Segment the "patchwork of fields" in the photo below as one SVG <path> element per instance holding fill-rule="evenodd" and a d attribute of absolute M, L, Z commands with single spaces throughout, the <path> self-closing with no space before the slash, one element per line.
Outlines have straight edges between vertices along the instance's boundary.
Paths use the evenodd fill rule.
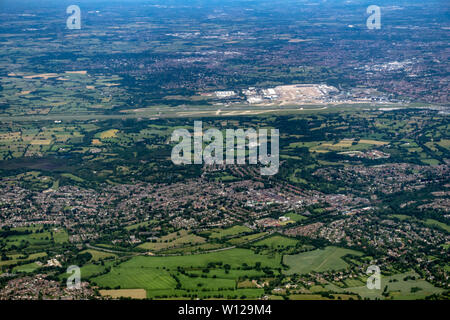
<path fill-rule="evenodd" d="M 209 295 L 214 296 L 219 294 L 223 296 L 227 295 L 232 296 L 236 294 L 242 295 L 241 290 L 236 290 L 239 277 L 265 275 L 261 270 L 265 268 L 273 270 L 279 268 L 281 257 L 277 256 L 270 257 L 265 255 L 259 255 L 245 249 L 232 249 L 226 251 L 195 255 L 164 257 L 151 257 L 137 256 L 117 266 L 112 267 L 110 272 L 91 279 L 92 282 L 103 288 L 118 289 L 145 289 L 149 297 L 168 297 L 174 295 L 179 296 L 183 295 L 188 296 Z M 256 298 L 262 291 L 247 289 L 246 293 Z M 251 266 L 257 267 L 246 270 L 242 268 Z"/>
<path fill-rule="evenodd" d="M 200 237 L 184 230 L 161 237 L 159 241 L 146 243 L 140 246 L 141 249 L 162 250 L 174 246 L 180 249 L 189 248 L 195 243 L 200 246 L 214 245 L 206 241 L 223 240 L 230 243 L 247 243 L 251 249 L 235 248 L 206 253 L 171 256 L 151 256 L 139 254 L 131 257 L 105 251 L 106 245 L 81 251 L 79 255 L 89 254 L 90 258 L 81 268 L 82 279 L 99 287 L 101 295 L 113 298 L 152 299 L 184 299 L 201 298 L 257 299 L 268 293 L 271 299 L 281 298 L 287 293 L 283 290 L 278 292 L 266 292 L 263 286 L 282 273 L 288 276 L 304 275 L 313 272 L 330 272 L 349 269 L 350 264 L 356 265 L 371 258 L 358 251 L 333 246 L 317 249 L 303 245 L 299 240 L 276 234 L 258 233 L 248 234 L 249 228 L 241 226 L 236 226 L 225 229 L 215 229 Z M 294 290 L 284 298 L 292 300 L 351 299 L 365 298 L 372 299 L 417 299 L 444 292 L 421 278 L 418 274 L 412 271 L 405 273 L 382 276 L 382 290 L 369 290 L 366 286 L 366 277 L 357 278 L 334 282 L 327 281 L 299 290 Z M 35 246 L 53 243 L 64 244 L 69 239 L 65 229 L 44 229 L 36 227 L 15 228 L 15 231 L 25 234 L 8 236 L 6 240 L 11 246 L 26 242 L 30 251 Z M 0 262 L 0 266 L 19 264 L 13 268 L 14 272 L 28 274 L 40 269 L 44 265 L 38 261 L 46 258 L 46 252 L 38 252 L 27 255 L 10 255 L 10 260 Z M 130 230 L 150 224 L 149 222 L 128 226 Z M 59 277 L 61 281 L 67 280 L 68 274 L 62 273 Z M 295 248 L 309 251 L 291 254 Z M 395 218 L 404 219 L 409 217 L 400 215 Z M 431 224 L 435 221 L 425 221 Z"/>

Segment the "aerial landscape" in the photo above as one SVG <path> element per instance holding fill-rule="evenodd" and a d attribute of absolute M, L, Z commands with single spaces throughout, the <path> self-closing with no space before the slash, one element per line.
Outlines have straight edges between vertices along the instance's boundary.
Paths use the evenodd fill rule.
<path fill-rule="evenodd" d="M 450 6 L 449 1 L 377 0 L 322 1 L 318 0 L 175 0 L 72 0 L 0 1 L 0 300 L 114 300 L 118 299 L 179 300 L 450 300 Z M 374 24 L 368 6 L 380 8 L 381 19 L 375 15 Z"/>

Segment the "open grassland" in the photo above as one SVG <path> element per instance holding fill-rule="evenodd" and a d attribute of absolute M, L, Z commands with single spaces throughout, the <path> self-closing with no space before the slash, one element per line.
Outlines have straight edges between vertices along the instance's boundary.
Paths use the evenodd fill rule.
<path fill-rule="evenodd" d="M 308 218 L 299 214 L 293 213 L 289 213 L 285 215 L 287 217 L 291 219 L 292 221 L 297 222 L 304 220 L 305 220 Z"/>
<path fill-rule="evenodd" d="M 399 214 L 391 214 L 393 215 L 389 215 L 389 217 L 398 219 L 402 221 L 406 220 L 411 219 L 411 217 L 407 215 Z"/>
<path fill-rule="evenodd" d="M 302 142 L 298 143 L 294 143 L 289 146 L 294 147 L 308 147 L 311 152 L 315 152 L 322 153 L 332 151 L 356 151 L 367 150 L 371 148 L 388 144 L 388 142 L 382 141 L 372 140 L 366 139 L 362 140 L 344 139 L 336 143 L 324 141 L 318 142 L 306 143 Z"/>
<path fill-rule="evenodd" d="M 64 173 L 60 175 L 63 176 L 61 177 L 67 178 L 73 181 L 78 182 L 82 182 L 85 180 L 81 178 L 72 174 L 68 173 Z"/>
<path fill-rule="evenodd" d="M 69 241 L 69 236 L 66 230 L 61 228 L 54 229 L 53 236 L 55 243 L 59 244 L 68 243 Z"/>
<path fill-rule="evenodd" d="M 181 231 L 172 233 L 167 235 L 160 238 L 154 242 L 147 242 L 142 244 L 138 246 L 138 248 L 152 251 L 156 251 L 183 246 L 184 245 L 191 245 L 204 243 L 205 239 L 199 236 L 193 234 L 189 234 L 185 229 Z"/>
<path fill-rule="evenodd" d="M 290 274 L 303 274 L 311 272 L 311 271 L 320 272 L 331 270 L 338 270 L 347 269 L 348 264 L 341 258 L 346 255 L 362 255 L 362 253 L 357 251 L 330 246 L 323 249 L 319 249 L 294 255 L 290 255 L 284 256 L 283 262 L 291 268 L 285 273 Z"/>
<path fill-rule="evenodd" d="M 98 135 L 100 139 L 107 139 L 114 138 L 116 137 L 119 130 L 115 129 L 112 129 L 102 132 Z"/>
<path fill-rule="evenodd" d="M 282 236 L 278 235 L 274 235 L 274 236 L 268 238 L 254 243 L 251 245 L 256 246 L 264 246 L 275 249 L 278 248 L 283 248 L 296 246 L 298 242 L 297 240 Z"/>
<path fill-rule="evenodd" d="M 366 139 L 362 139 L 358 141 L 360 142 L 359 143 L 365 144 L 369 144 L 377 146 L 384 145 L 386 145 L 390 143 L 385 141 L 381 141 Z"/>
<path fill-rule="evenodd" d="M 446 231 L 446 232 L 450 233 L 450 226 L 442 222 L 432 219 L 426 219 L 424 223 L 428 226 L 436 227 Z"/>
<path fill-rule="evenodd" d="M 170 289 L 176 287 L 176 282 L 169 272 L 163 269 L 147 268 L 141 266 L 124 264 L 117 267 L 113 267 L 109 273 L 92 279 L 93 282 L 104 288 L 114 288 L 137 289 L 143 288 L 147 290 L 160 289 Z"/>
<path fill-rule="evenodd" d="M 36 263 L 34 262 L 26 264 L 17 266 L 13 268 L 13 272 L 18 273 L 29 273 L 33 272 L 39 268 L 40 266 Z"/>
<path fill-rule="evenodd" d="M 226 242 L 232 245 L 239 245 L 254 241 L 267 235 L 269 233 L 265 232 L 260 232 L 262 233 L 250 234 L 252 235 L 247 235 L 240 237 L 232 238 Z"/>
<path fill-rule="evenodd" d="M 81 279 L 84 281 L 89 279 L 100 275 L 106 272 L 108 268 L 112 268 L 114 261 L 106 261 L 103 265 L 97 262 L 98 263 L 89 263 L 82 266 L 81 267 Z M 63 273 L 58 276 L 60 280 L 66 280 L 70 275 L 71 274 Z"/>
<path fill-rule="evenodd" d="M 92 249 L 88 249 L 81 252 L 79 253 L 81 254 L 85 253 L 89 253 L 93 256 L 92 257 L 90 261 L 96 261 L 113 258 L 117 257 L 118 256 L 112 253 L 105 252 Z"/>
<path fill-rule="evenodd" d="M 442 147 L 448 150 L 450 150 L 450 139 L 444 139 L 440 140 L 437 144 L 438 144 Z"/>
<path fill-rule="evenodd" d="M 183 247 L 171 248 L 162 250 L 158 253 L 169 254 L 181 254 L 198 253 L 207 251 L 216 250 L 228 246 L 227 242 L 223 244 L 217 243 L 202 243 L 204 244 L 191 245 L 181 246 Z"/>
<path fill-rule="evenodd" d="M 229 228 L 223 229 L 213 229 L 209 232 L 209 238 L 212 239 L 220 239 L 233 236 L 236 236 L 243 233 L 251 232 L 252 230 L 249 228 L 245 226 L 237 225 L 239 226 L 234 226 Z"/>
<path fill-rule="evenodd" d="M 41 139 L 37 140 L 32 140 L 31 143 L 33 145 L 50 145 L 52 141 L 53 140 L 45 139 Z"/>
<path fill-rule="evenodd" d="M 189 290 L 201 289 L 212 290 L 217 290 L 221 289 L 228 290 L 233 290 L 236 285 L 235 279 L 219 278 L 208 278 L 196 277 L 194 278 L 180 274 L 178 277 L 180 281 L 183 288 Z"/>
<path fill-rule="evenodd" d="M 205 275 L 209 278 L 231 279 L 248 278 L 260 277 L 266 274 L 261 270 L 247 268 L 245 269 L 231 269 L 227 272 L 226 270 L 222 269 L 210 269 L 207 273 L 203 272 L 206 270 L 191 270 L 186 274 L 190 275 L 205 276 Z"/>

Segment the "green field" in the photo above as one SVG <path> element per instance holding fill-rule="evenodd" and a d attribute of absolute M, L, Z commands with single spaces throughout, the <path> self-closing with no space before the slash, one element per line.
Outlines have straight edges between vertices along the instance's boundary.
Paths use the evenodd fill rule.
<path fill-rule="evenodd" d="M 31 263 L 22 265 L 14 267 L 13 270 L 13 272 L 21 273 L 19 272 L 25 273 L 29 273 L 33 272 L 39 268 L 40 266 L 34 262 Z"/>
<path fill-rule="evenodd" d="M 428 226 L 435 227 L 439 228 L 446 231 L 446 232 L 450 233 L 450 226 L 442 222 L 436 221 L 438 220 L 430 219 L 426 219 L 424 223 Z"/>
<path fill-rule="evenodd" d="M 341 258 L 346 255 L 362 255 L 362 253 L 357 251 L 330 246 L 323 249 L 319 249 L 294 255 L 290 255 L 284 256 L 283 262 L 291 268 L 285 272 L 288 274 L 303 274 L 311 272 L 311 271 L 320 272 L 331 270 L 338 270 L 347 269 L 348 264 Z"/>
<path fill-rule="evenodd" d="M 204 243 L 205 239 L 199 236 L 189 233 L 185 230 L 180 230 L 182 231 L 172 233 L 167 235 L 160 238 L 154 242 L 147 242 L 140 245 L 137 247 L 145 250 L 156 251 L 170 248 L 174 248 L 179 247 L 185 245 L 191 245 Z"/>
<path fill-rule="evenodd" d="M 102 287 L 107 288 L 137 289 L 142 288 L 147 290 L 160 289 L 170 289 L 175 287 L 176 283 L 174 279 L 169 272 L 161 269 L 138 267 L 134 267 L 126 263 L 118 267 L 115 267 L 107 274 L 92 279 L 93 282 Z"/>
<path fill-rule="evenodd" d="M 393 215 L 389 215 L 389 217 L 398 219 L 402 221 L 411 219 L 411 217 L 407 215 L 397 214 L 391 214 Z"/>
<path fill-rule="evenodd" d="M 235 245 L 245 244 L 247 243 L 263 237 L 268 233 L 266 232 L 260 232 L 262 233 L 250 234 L 252 235 L 247 235 L 240 237 L 233 238 L 227 241 L 228 244 Z"/>
<path fill-rule="evenodd" d="M 223 279 L 228 279 L 253 278 L 257 277 L 264 276 L 264 272 L 260 270 L 252 269 L 247 270 L 241 269 L 239 270 L 235 269 L 231 269 L 228 273 L 223 269 L 211 269 L 207 274 L 208 278 L 212 278 L 215 277 Z M 187 273 L 190 275 L 196 275 L 201 276 L 206 274 L 201 270 L 191 270 Z"/>
<path fill-rule="evenodd" d="M 292 247 L 296 246 L 298 242 L 298 240 L 293 239 L 286 237 L 278 235 L 274 235 L 274 236 L 268 238 L 254 243 L 253 246 L 266 246 L 273 249 L 277 248 L 281 248 Z"/>
<path fill-rule="evenodd" d="M 116 254 L 101 251 L 90 249 L 80 252 L 80 254 L 87 253 L 87 252 L 91 254 L 92 256 L 91 260 L 89 261 L 97 261 L 110 258 L 114 258 L 118 256 Z"/>
<path fill-rule="evenodd" d="M 90 263 L 85 265 L 81 267 L 81 276 L 82 280 L 87 280 L 91 278 L 99 275 L 105 272 L 108 267 L 112 267 L 113 263 L 113 261 L 108 261 L 103 264 L 105 265 Z M 66 273 L 63 273 L 59 275 L 60 280 L 61 279 L 67 279 L 70 275 Z"/>
<path fill-rule="evenodd" d="M 305 220 L 308 218 L 299 214 L 293 213 L 289 213 L 284 216 L 291 218 L 290 219 L 296 222 L 303 221 L 301 220 Z"/>
<path fill-rule="evenodd" d="M 204 244 L 190 245 L 183 246 L 181 247 L 164 249 L 159 252 L 160 253 L 168 254 L 183 253 L 183 254 L 190 253 L 198 253 L 213 250 L 219 249 L 228 246 L 228 244 L 210 243 L 202 243 Z"/>
<path fill-rule="evenodd" d="M 61 244 L 69 242 L 69 236 L 66 230 L 61 228 L 56 228 L 58 229 L 54 230 L 53 235 L 55 243 L 60 244 Z"/>
<path fill-rule="evenodd" d="M 220 239 L 232 236 L 235 236 L 244 233 L 251 232 L 253 231 L 249 228 L 245 226 L 237 225 L 239 226 L 234 226 L 229 228 L 223 229 L 212 229 L 209 235 L 209 238 L 214 239 Z"/>

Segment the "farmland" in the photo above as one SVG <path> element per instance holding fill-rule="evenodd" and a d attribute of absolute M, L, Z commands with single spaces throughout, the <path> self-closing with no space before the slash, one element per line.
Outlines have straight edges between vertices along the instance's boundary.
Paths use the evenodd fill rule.
<path fill-rule="evenodd" d="M 333 247 L 327 247 L 325 248 L 290 256 L 285 256 L 283 261 L 291 268 L 286 272 L 289 274 L 299 273 L 298 274 L 308 273 L 312 271 L 319 272 L 330 270 L 337 270 L 344 269 L 349 265 L 341 258 L 347 255 L 361 255 L 361 253 L 357 251 Z"/>
<path fill-rule="evenodd" d="M 114 298 L 124 298 L 141 299 L 145 299 L 147 296 L 146 291 L 142 289 L 120 289 L 118 290 L 100 290 L 100 294 L 103 296 Z"/>
<path fill-rule="evenodd" d="M 233 227 L 221 230 L 217 229 L 214 229 L 208 232 L 208 234 L 209 238 L 214 239 L 219 239 L 237 235 L 248 232 L 252 232 L 250 231 L 252 230 L 247 227 L 243 226 L 233 226 Z"/>
<path fill-rule="evenodd" d="M 257 242 L 252 245 L 255 246 L 266 246 L 270 248 L 284 248 L 288 247 L 295 246 L 297 245 L 298 241 L 289 238 L 276 235 L 271 237 Z"/>
<path fill-rule="evenodd" d="M 88 253 L 92 255 L 92 257 L 90 261 L 97 261 L 111 258 L 115 258 L 116 256 L 115 254 L 104 252 L 96 250 L 89 249 L 87 250 L 81 251 L 80 254 Z"/>
<path fill-rule="evenodd" d="M 204 238 L 192 234 L 188 234 L 185 230 L 180 232 L 176 232 L 162 237 L 154 242 L 150 242 L 139 245 L 138 248 L 152 251 L 154 250 L 159 251 L 157 250 L 168 249 L 178 247 L 185 245 L 201 244 L 205 242 Z"/>

